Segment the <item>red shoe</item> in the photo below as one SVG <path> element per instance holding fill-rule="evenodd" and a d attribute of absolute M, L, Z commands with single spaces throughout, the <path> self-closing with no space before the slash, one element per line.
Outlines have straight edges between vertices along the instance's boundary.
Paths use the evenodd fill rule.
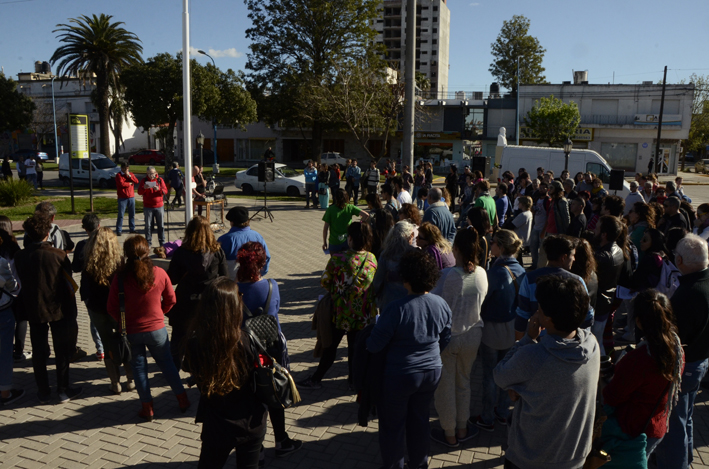
<path fill-rule="evenodd" d="M 184 413 L 188 410 L 191 405 L 191 404 L 185 391 L 184 393 L 179 394 L 176 396 L 178 401 L 179 407 L 181 412 Z"/>
<path fill-rule="evenodd" d="M 104 353 L 100 352 L 97 352 L 96 355 L 97 360 L 99 361 L 103 361 L 105 356 Z"/>
<path fill-rule="evenodd" d="M 142 408 L 138 415 L 140 417 L 149 422 L 153 420 L 154 415 L 153 406 L 153 401 L 149 401 L 151 402 L 142 402 Z"/>

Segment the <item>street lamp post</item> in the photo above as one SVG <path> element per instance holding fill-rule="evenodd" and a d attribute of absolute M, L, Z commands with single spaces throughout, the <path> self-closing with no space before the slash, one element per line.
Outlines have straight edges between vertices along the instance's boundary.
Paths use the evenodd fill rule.
<path fill-rule="evenodd" d="M 200 148 L 200 168 L 203 168 L 203 152 L 204 136 L 200 130 L 199 136 L 197 138 L 197 142 Z"/>
<path fill-rule="evenodd" d="M 57 133 L 56 110 L 55 100 L 54 85 L 54 80 L 57 78 L 54 75 L 51 80 L 52 99 L 53 117 L 54 130 L 53 135 L 54 133 L 55 149 L 55 158 L 58 159 L 59 157 L 58 142 Z M 42 85 L 43 88 L 48 85 Z"/>
<path fill-rule="evenodd" d="M 213 155 L 214 159 L 213 164 L 213 172 L 216 172 L 217 168 L 217 129 L 216 120 L 213 116 L 212 124 L 213 124 L 214 139 L 213 150 Z M 198 54 L 199 53 L 208 57 L 211 59 L 216 70 L 215 60 L 211 56 L 202 50 L 198 50 Z"/>
<path fill-rule="evenodd" d="M 563 145 L 563 148 L 565 156 L 565 165 L 564 170 L 568 172 L 568 165 L 570 152 L 572 151 L 573 143 L 569 137 L 567 137 L 567 138 Z"/>

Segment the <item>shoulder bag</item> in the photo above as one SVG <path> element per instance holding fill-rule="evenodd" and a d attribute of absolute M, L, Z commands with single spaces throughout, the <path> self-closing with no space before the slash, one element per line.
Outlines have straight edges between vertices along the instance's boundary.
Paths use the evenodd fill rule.
<path fill-rule="evenodd" d="M 255 358 L 254 383 L 254 390 L 256 397 L 261 403 L 265 404 L 270 408 L 288 408 L 301 401 L 300 395 L 292 377 L 286 368 L 278 364 L 275 359 L 271 356 L 251 330 L 247 326 L 246 331 L 249 336 L 252 352 Z"/>
<path fill-rule="evenodd" d="M 115 334 L 117 340 L 119 357 L 117 363 L 125 363 L 132 360 L 131 345 L 127 338 L 125 314 L 125 303 L 124 276 L 119 274 L 117 278 L 119 290 L 118 294 L 119 302 L 119 307 L 121 315 L 120 320 L 119 327 Z"/>

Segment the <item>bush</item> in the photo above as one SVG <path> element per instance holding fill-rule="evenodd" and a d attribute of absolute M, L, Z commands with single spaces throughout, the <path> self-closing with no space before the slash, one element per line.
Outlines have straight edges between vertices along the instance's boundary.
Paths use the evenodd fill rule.
<path fill-rule="evenodd" d="M 5 207 L 16 206 L 32 197 L 33 193 L 33 188 L 26 180 L 13 179 L 0 181 L 0 204 Z"/>

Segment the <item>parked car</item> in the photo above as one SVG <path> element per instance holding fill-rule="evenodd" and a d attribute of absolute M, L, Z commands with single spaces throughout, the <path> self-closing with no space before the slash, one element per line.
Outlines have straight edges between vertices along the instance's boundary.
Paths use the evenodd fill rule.
<path fill-rule="evenodd" d="M 166 156 L 163 152 L 159 150 L 155 150 L 145 149 L 138 152 L 131 156 L 128 161 L 129 165 L 144 165 L 148 164 L 151 165 L 160 164 L 164 165 L 165 163 Z"/>
<path fill-rule="evenodd" d="M 340 153 L 336 152 L 328 152 L 326 153 L 322 153 L 321 158 L 321 162 L 329 165 L 338 164 L 341 168 L 345 167 L 347 163 L 347 159 L 343 158 Z M 303 161 L 306 165 L 311 159 L 307 159 Z"/>
<path fill-rule="evenodd" d="M 702 159 L 698 161 L 697 161 L 694 166 L 695 170 L 696 173 L 701 174 L 707 174 L 709 171 L 709 159 Z"/>
<path fill-rule="evenodd" d="M 93 184 L 101 188 L 107 188 L 115 185 L 115 176 L 120 172 L 120 168 L 115 164 L 113 160 L 100 153 L 91 153 L 92 170 L 92 176 Z M 71 162 L 74 184 L 88 185 L 89 177 L 89 162 L 87 157 L 83 159 L 72 159 Z M 60 179 L 64 185 L 69 185 L 70 181 L 69 170 L 69 154 L 65 153 L 60 155 L 59 164 L 59 175 Z"/>
<path fill-rule="evenodd" d="M 10 155 L 9 158 L 14 161 L 19 161 L 17 160 L 23 161 L 30 157 L 36 158 L 40 158 L 42 160 L 47 160 L 49 155 L 45 152 L 40 151 L 31 149 L 21 149 L 16 152 Z"/>
<path fill-rule="evenodd" d="M 266 183 L 266 191 L 273 193 L 284 193 L 289 196 L 296 196 L 305 195 L 305 178 L 303 174 L 299 174 L 293 169 L 281 163 L 275 163 L 275 181 Z M 242 190 L 244 194 L 251 194 L 258 190 L 263 190 L 264 186 L 264 182 L 258 182 L 258 163 L 247 169 L 237 173 L 235 179 L 235 187 Z"/>

